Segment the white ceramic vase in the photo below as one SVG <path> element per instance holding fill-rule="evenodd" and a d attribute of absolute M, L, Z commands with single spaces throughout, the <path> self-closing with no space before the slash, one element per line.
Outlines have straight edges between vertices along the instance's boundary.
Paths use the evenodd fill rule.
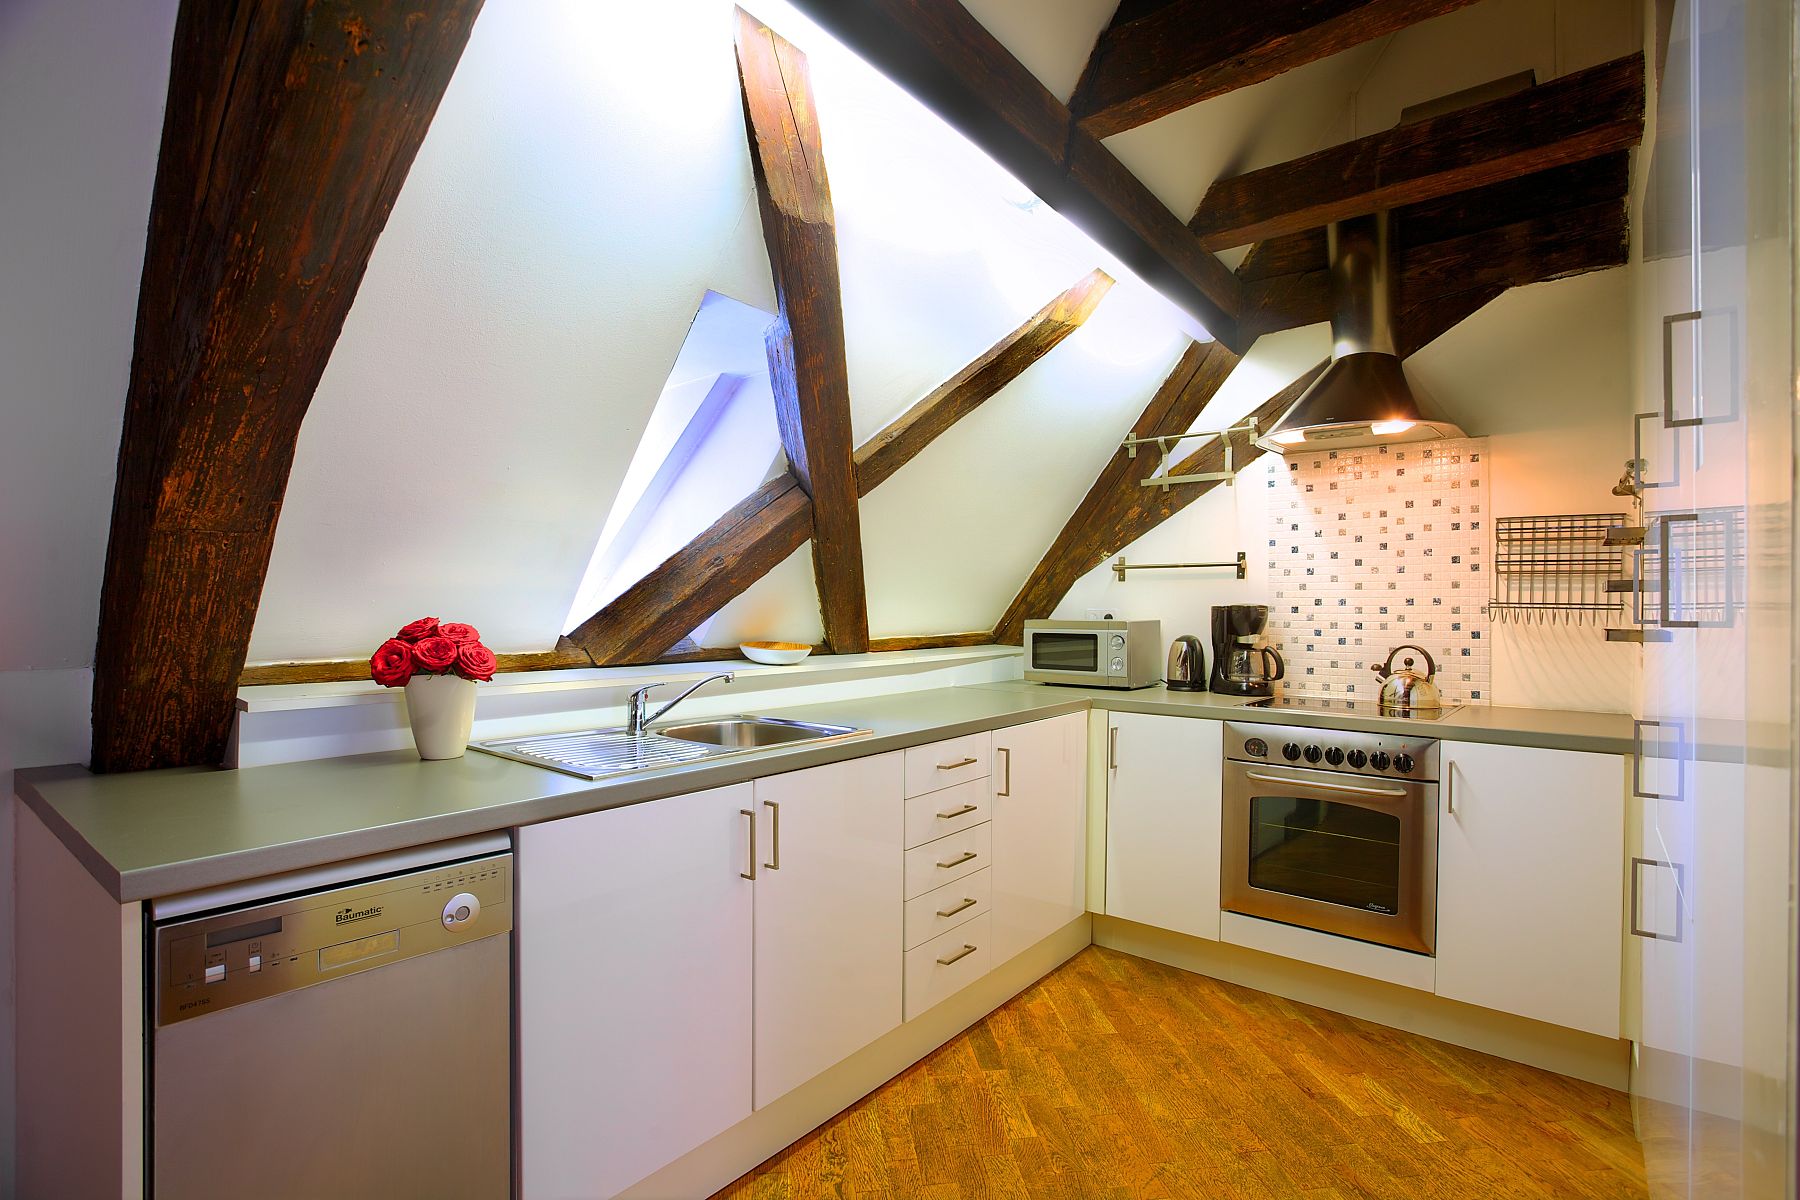
<path fill-rule="evenodd" d="M 418 674 L 405 685 L 408 714 L 416 747 L 421 759 L 442 760 L 463 757 L 469 741 L 476 702 L 477 683 L 452 675 Z"/>

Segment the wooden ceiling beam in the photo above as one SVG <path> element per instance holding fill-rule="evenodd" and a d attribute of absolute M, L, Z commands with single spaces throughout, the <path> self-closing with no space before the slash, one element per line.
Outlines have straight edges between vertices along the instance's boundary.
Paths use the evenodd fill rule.
<path fill-rule="evenodd" d="M 1099 37 L 1068 106 L 1083 129 L 1100 138 L 1123 132 L 1210 98 L 1249 85 L 1470 4 L 1473 0 L 1245 0 L 1174 0 L 1144 13 L 1123 5 Z"/>
<path fill-rule="evenodd" d="M 813 525 L 815 505 L 793 476 L 784 476 L 762 488 L 568 635 L 568 640 L 587 653 L 596 666 L 658 661 L 708 618 L 806 542 Z M 866 496 L 935 439 L 1057 345 L 1088 318 L 1110 287 L 1111 279 L 1098 270 L 1084 277 L 859 449 L 855 456 L 857 492 Z M 871 639 L 867 648 L 877 650 L 893 639 Z M 347 678 L 366 678 L 366 663 L 360 672 Z"/>
<path fill-rule="evenodd" d="M 1212 336 L 1240 352 L 1245 348 L 1235 328 L 1241 289 L 1235 276 L 1123 165 L 995 38 L 956 0 L 796 0 L 797 6 L 839 40 L 946 120 L 1050 205 L 1125 263 L 1133 272 L 1201 322 Z"/>
<path fill-rule="evenodd" d="M 321 0 L 305 5 L 234 0 L 184 0 L 178 13 L 124 414 L 96 653 L 91 767 L 100 772 L 220 762 L 300 427 L 374 248 L 481 9 L 480 0 L 448 0 L 429 9 L 389 0 Z"/>
<path fill-rule="evenodd" d="M 998 622 L 992 638 L 999 643 L 1018 644 L 1025 620 L 1046 615 L 1084 572 L 1104 559 L 1118 530 L 1143 506 L 1154 504 L 1161 493 L 1142 487 L 1140 482 L 1154 472 L 1160 461 L 1157 455 L 1144 451 L 1133 457 L 1120 448 L 1114 454 Z M 1131 434 L 1139 437 L 1188 431 L 1240 359 L 1220 343 L 1190 343 L 1131 428 Z"/>
<path fill-rule="evenodd" d="M 940 434 L 1023 373 L 1086 321 L 1115 282 L 1103 271 L 1096 269 L 1030 317 L 1026 322 L 918 402 L 856 451 L 857 489 L 865 495 L 894 474 Z"/>
<path fill-rule="evenodd" d="M 865 652 L 870 641 L 833 207 L 807 59 L 790 44 L 739 8 L 736 50 L 740 89 L 764 239 L 771 266 L 778 309 L 765 337 L 778 427 L 791 472 L 812 503 L 813 561 L 826 643 L 839 653 Z"/>
<path fill-rule="evenodd" d="M 1629 149 L 1641 140 L 1644 114 L 1643 56 L 1641 52 L 1491 101 L 1400 126 L 1294 160 L 1213 183 L 1190 224 L 1204 246 L 1218 250 L 1315 228 L 1336 220 L 1415 204 L 1511 178 Z"/>
<path fill-rule="evenodd" d="M 1629 153 L 1621 152 L 1401 208 L 1394 214 L 1395 300 L 1396 310 L 1455 293 L 1494 286 L 1506 288 L 1624 264 L 1628 253 Z M 1329 320 L 1333 303 L 1323 229 L 1258 242 L 1238 269 L 1246 284 L 1245 329 L 1259 335 Z"/>

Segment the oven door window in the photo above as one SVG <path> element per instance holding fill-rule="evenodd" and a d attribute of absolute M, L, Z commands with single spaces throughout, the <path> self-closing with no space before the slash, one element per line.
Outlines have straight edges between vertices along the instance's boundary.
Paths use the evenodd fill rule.
<path fill-rule="evenodd" d="M 1255 796 L 1250 802 L 1248 881 L 1251 887 L 1389 916 L 1400 908 L 1402 824 L 1398 815 L 1380 810 L 1315 798 L 1286 796 Z"/>
<path fill-rule="evenodd" d="M 1100 637 L 1095 634 L 1079 633 L 1075 634 L 1036 632 L 1031 637 L 1031 667 L 1036 670 L 1057 671 L 1095 674 L 1099 672 Z"/>

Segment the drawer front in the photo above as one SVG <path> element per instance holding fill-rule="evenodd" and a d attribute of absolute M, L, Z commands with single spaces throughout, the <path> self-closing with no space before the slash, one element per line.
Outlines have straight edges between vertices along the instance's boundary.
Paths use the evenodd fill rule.
<path fill-rule="evenodd" d="M 905 903 L 904 944 L 908 950 L 988 912 L 991 906 L 992 871 L 983 870 L 928 892 Z"/>
<path fill-rule="evenodd" d="M 989 970 L 991 955 L 988 942 L 990 916 L 983 915 L 906 952 L 904 1018 L 910 1020 L 977 980 Z"/>
<path fill-rule="evenodd" d="M 984 732 L 912 748 L 905 751 L 904 779 L 906 797 L 913 797 L 989 776 L 991 768 L 991 733 Z"/>
<path fill-rule="evenodd" d="M 990 819 L 992 800 L 990 779 L 977 779 L 938 791 L 908 798 L 905 802 L 905 848 L 910 849 L 944 836 L 963 831 Z"/>
<path fill-rule="evenodd" d="M 991 865 L 991 823 L 984 822 L 969 829 L 905 851 L 905 899 L 911 900 L 946 883 L 966 877 Z"/>

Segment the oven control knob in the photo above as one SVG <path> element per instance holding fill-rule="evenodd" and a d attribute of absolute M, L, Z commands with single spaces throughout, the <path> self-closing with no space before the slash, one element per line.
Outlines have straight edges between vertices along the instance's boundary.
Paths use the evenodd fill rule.
<path fill-rule="evenodd" d="M 1126 644 L 1126 638 L 1122 635 L 1113 635 L 1111 639 L 1111 645 L 1115 651 L 1124 651 Z"/>
<path fill-rule="evenodd" d="M 1345 755 L 1342 749 L 1334 746 L 1329 748 L 1325 752 L 1325 761 L 1330 765 L 1335 766 L 1339 765 L 1344 761 Z"/>
<path fill-rule="evenodd" d="M 1268 750 L 1267 744 L 1262 738 L 1253 738 L 1246 739 L 1245 746 L 1245 752 L 1251 756 L 1261 758 L 1267 756 Z"/>
<path fill-rule="evenodd" d="M 1399 772 L 1405 774 L 1413 772 L 1415 764 L 1414 759 L 1409 754 L 1401 753 L 1395 757 L 1394 762 L 1395 769 Z"/>
<path fill-rule="evenodd" d="M 1289 742 L 1283 746 L 1282 753 L 1284 758 L 1290 761 L 1295 761 L 1299 759 L 1302 753 L 1301 748 L 1297 743 Z"/>
<path fill-rule="evenodd" d="M 1377 770 L 1386 770 L 1390 764 L 1390 760 L 1389 756 L 1385 751 L 1377 750 L 1370 755 L 1370 764 Z"/>
<path fill-rule="evenodd" d="M 1368 755 L 1363 751 L 1359 749 L 1353 749 L 1348 752 L 1347 758 L 1350 766 L 1359 770 L 1367 764 L 1368 760 Z"/>
<path fill-rule="evenodd" d="M 1310 763 L 1317 764 L 1323 755 L 1320 747 L 1316 745 L 1310 745 L 1305 748 L 1304 753 L 1306 760 Z"/>
<path fill-rule="evenodd" d="M 446 929 L 456 929 L 471 923 L 479 916 L 481 905 L 479 899 L 470 892 L 461 892 L 452 897 L 445 905 L 442 914 L 442 923 Z"/>

